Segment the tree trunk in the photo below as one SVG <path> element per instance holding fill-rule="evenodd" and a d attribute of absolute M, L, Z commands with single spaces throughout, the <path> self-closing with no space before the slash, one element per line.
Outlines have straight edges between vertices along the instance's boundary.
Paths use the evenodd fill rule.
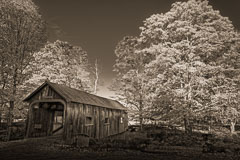
<path fill-rule="evenodd" d="M 0 130 L 2 127 L 2 114 L 0 112 Z"/>
<path fill-rule="evenodd" d="M 139 121 L 140 127 L 140 131 L 142 131 L 143 127 L 143 115 L 142 111 L 143 113 L 142 109 L 142 105 L 140 102 L 139 111 Z"/>
<path fill-rule="evenodd" d="M 143 128 L 143 117 L 141 113 L 139 116 L 140 129 L 141 132 Z"/>
<path fill-rule="evenodd" d="M 188 126 L 188 121 L 185 115 L 184 118 L 184 125 L 185 133 L 189 132 L 188 131 L 188 128 L 187 130 Z"/>
<path fill-rule="evenodd" d="M 236 122 L 231 121 L 230 128 L 230 130 L 232 134 L 235 133 L 235 126 Z"/>
<path fill-rule="evenodd" d="M 97 94 L 97 88 L 99 76 L 98 66 L 98 62 L 96 58 L 95 65 L 95 75 L 94 88 L 94 94 Z"/>
<path fill-rule="evenodd" d="M 8 123 L 7 127 L 8 125 L 7 132 L 7 140 L 8 142 L 11 138 L 12 130 L 12 126 L 13 114 L 14 102 L 12 99 L 10 102 L 9 113 L 8 117 L 8 121 L 7 125 Z"/>
<path fill-rule="evenodd" d="M 142 97 L 140 94 L 139 108 L 139 119 L 140 127 L 140 131 L 142 131 L 143 127 L 143 108 Z"/>
<path fill-rule="evenodd" d="M 210 133 L 212 129 L 212 117 L 210 117 L 209 125 L 208 130 Z"/>
<path fill-rule="evenodd" d="M 185 116 L 184 117 L 184 123 L 185 133 L 187 134 L 191 134 L 192 132 L 192 127 L 190 123 L 188 118 Z"/>
<path fill-rule="evenodd" d="M 2 117 L 3 107 L 3 103 L 0 108 L 0 128 L 2 128 Z"/>
<path fill-rule="evenodd" d="M 8 142 L 11 138 L 12 130 L 12 128 L 13 114 L 14 104 L 16 92 L 17 86 L 17 70 L 16 68 L 14 74 L 13 78 L 12 95 L 10 101 L 9 113 L 8 117 L 8 121 L 7 136 L 7 137 Z"/>
<path fill-rule="evenodd" d="M 208 128 L 208 132 L 211 132 L 211 125 L 209 125 Z"/>

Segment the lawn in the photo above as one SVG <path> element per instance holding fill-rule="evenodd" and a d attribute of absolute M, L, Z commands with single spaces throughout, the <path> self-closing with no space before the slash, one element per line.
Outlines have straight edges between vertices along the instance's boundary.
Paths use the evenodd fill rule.
<path fill-rule="evenodd" d="M 240 159 L 238 156 L 238 152 L 222 152 L 206 153 L 202 153 L 202 146 L 193 144 L 188 146 L 180 145 L 176 146 L 167 144 L 163 144 L 162 140 L 158 139 L 157 137 L 149 139 L 147 133 L 135 132 L 132 133 L 128 132 L 124 140 L 112 140 L 106 139 L 101 142 L 92 143 L 89 148 L 83 148 L 75 147 L 70 145 L 66 145 L 61 141 L 59 137 L 51 137 L 35 138 L 5 142 L 0 142 L 0 154 L 1 160 L 16 160 L 14 159 L 22 160 L 29 159 L 33 160 L 48 159 L 56 159 L 61 160 L 68 159 L 73 160 L 73 159 L 96 160 L 119 160 L 123 159 L 142 160 L 148 160 L 152 159 L 161 160 L 169 159 L 173 160 L 188 159 L 201 159 L 205 160 L 216 159 Z M 175 140 L 169 136 L 168 139 Z M 128 141 L 127 145 L 123 145 Z M 146 142 L 147 139 L 150 142 Z M 133 145 L 137 145 L 134 148 Z"/>

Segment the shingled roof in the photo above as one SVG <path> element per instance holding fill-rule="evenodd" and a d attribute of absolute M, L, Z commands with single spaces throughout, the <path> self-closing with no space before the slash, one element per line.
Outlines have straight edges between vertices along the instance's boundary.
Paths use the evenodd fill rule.
<path fill-rule="evenodd" d="M 27 101 L 45 86 L 48 85 L 62 97 L 67 101 L 70 102 L 75 102 L 79 103 L 92 105 L 97 106 L 114 109 L 123 110 L 127 110 L 122 104 L 115 100 L 113 100 L 98 96 L 82 91 L 68 87 L 64 85 L 53 83 L 49 81 L 47 81 L 44 83 L 38 88 L 34 91 L 27 97 L 22 101 Z"/>

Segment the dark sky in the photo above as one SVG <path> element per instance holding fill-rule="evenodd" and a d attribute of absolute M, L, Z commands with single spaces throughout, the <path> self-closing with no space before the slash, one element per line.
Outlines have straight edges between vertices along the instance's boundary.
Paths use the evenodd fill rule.
<path fill-rule="evenodd" d="M 101 87 L 100 95 L 104 96 L 108 96 L 113 93 L 107 92 L 107 87 L 110 83 L 114 75 L 112 67 L 115 61 L 114 50 L 116 45 L 124 36 L 129 35 L 136 36 L 140 33 L 139 28 L 143 24 L 143 20 L 155 13 L 166 13 L 171 7 L 172 3 L 180 0 L 33 0 L 39 7 L 44 19 L 47 21 L 49 30 L 49 41 L 53 42 L 57 39 L 68 42 L 74 45 L 81 46 L 88 53 L 90 61 L 92 62 L 97 58 L 100 62 L 102 66 L 102 76 L 104 79 L 104 87 Z M 239 15 L 240 0 L 209 0 L 214 9 L 218 9 L 223 16 L 228 16 L 238 30 L 240 28 L 240 13 Z"/>

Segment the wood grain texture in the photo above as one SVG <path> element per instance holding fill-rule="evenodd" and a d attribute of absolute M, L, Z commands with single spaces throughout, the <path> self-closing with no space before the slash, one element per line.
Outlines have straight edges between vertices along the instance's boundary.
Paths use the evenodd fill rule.
<path fill-rule="evenodd" d="M 63 137 L 65 140 L 72 139 L 76 136 L 81 135 L 85 135 L 94 138 L 99 139 L 124 132 L 127 128 L 128 122 L 127 113 L 125 110 L 115 109 L 107 107 L 97 106 L 88 104 L 84 104 L 76 102 L 67 101 L 52 88 L 47 85 L 33 95 L 28 101 L 30 104 L 28 119 L 27 137 L 32 137 L 47 136 L 52 135 L 53 129 L 54 115 L 55 111 L 63 111 Z"/>

